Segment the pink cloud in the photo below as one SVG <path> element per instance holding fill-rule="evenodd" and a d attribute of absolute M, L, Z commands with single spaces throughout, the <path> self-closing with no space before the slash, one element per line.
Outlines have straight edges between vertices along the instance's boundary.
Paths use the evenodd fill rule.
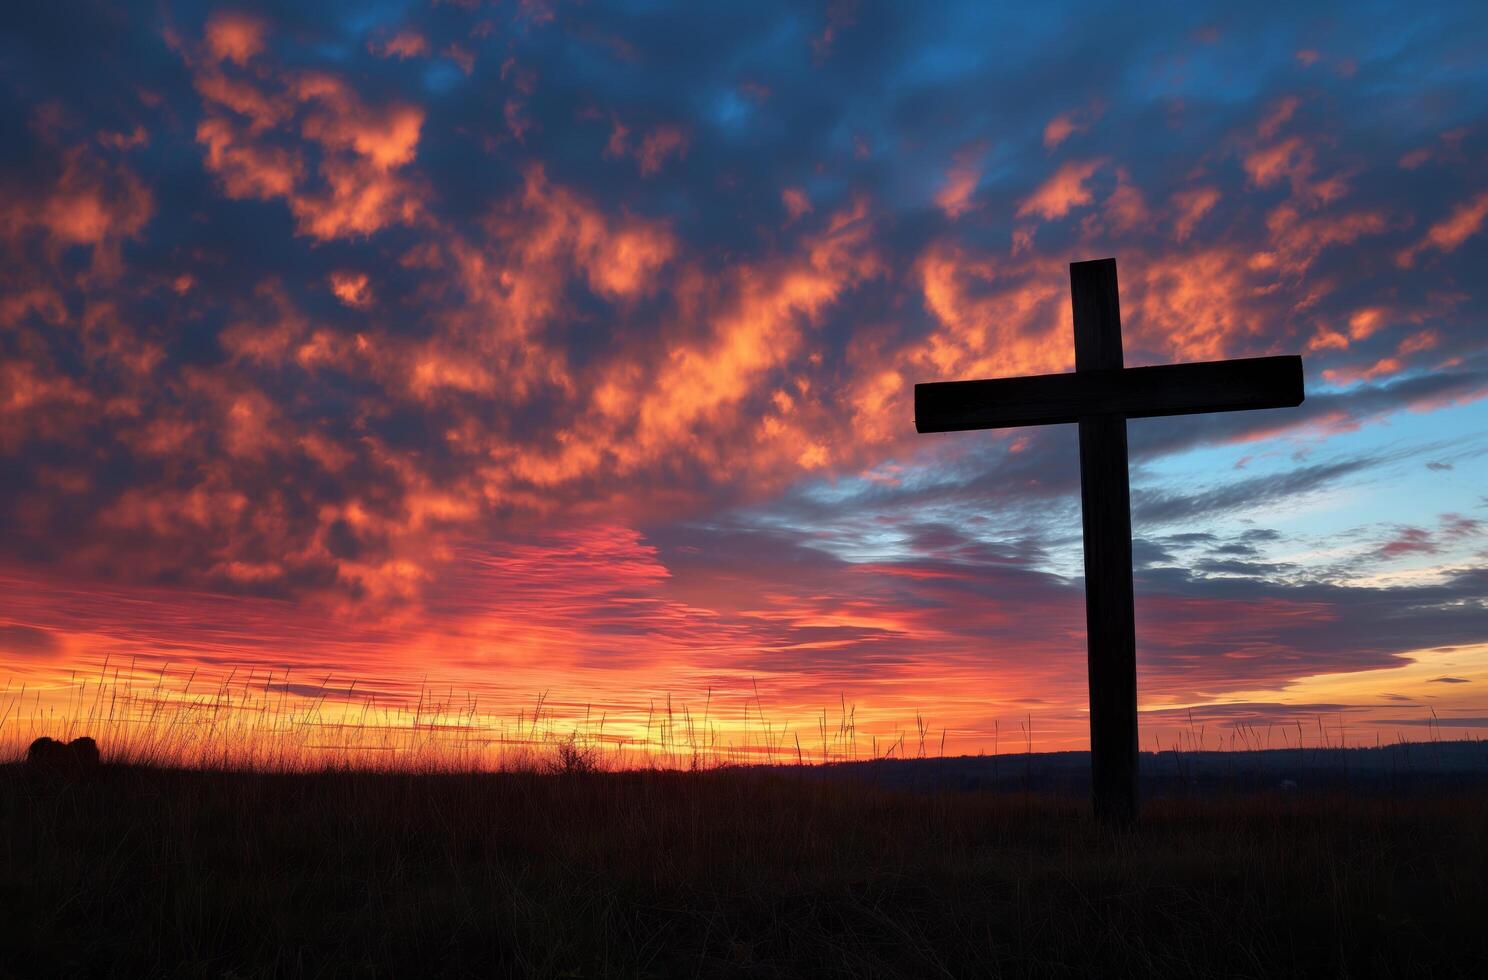
<path fill-rule="evenodd" d="M 668 157 L 682 157 L 686 155 L 688 140 L 685 133 L 679 126 L 663 125 L 654 128 L 643 137 L 635 153 L 640 172 L 644 176 L 651 176 L 659 173 Z"/>
<path fill-rule="evenodd" d="M 688 148 L 688 136 L 681 127 L 673 125 L 659 125 L 646 132 L 634 146 L 630 141 L 632 129 L 617 118 L 611 120 L 611 130 L 603 154 L 607 158 L 621 159 L 631 156 L 636 160 L 638 170 L 644 178 L 660 173 L 668 158 L 684 158 Z"/>
<path fill-rule="evenodd" d="M 781 192 L 781 199 L 790 221 L 795 221 L 813 210 L 811 203 L 804 190 L 798 187 L 786 187 Z"/>
<path fill-rule="evenodd" d="M 425 56 L 429 53 L 430 47 L 425 37 L 418 30 L 403 28 L 384 41 L 373 40 L 368 42 L 368 49 L 378 55 L 402 60 Z"/>
<path fill-rule="evenodd" d="M 1046 125 L 1043 132 L 1043 142 L 1046 149 L 1052 149 L 1056 147 L 1071 135 L 1083 128 L 1074 121 L 1071 113 L 1065 113 L 1051 119 Z"/>
<path fill-rule="evenodd" d="M 955 220 L 975 206 L 971 200 L 981 176 L 981 166 L 967 161 L 955 164 L 947 171 L 944 181 L 934 198 L 935 203 L 949 219 Z"/>
<path fill-rule="evenodd" d="M 511 92 L 503 103 L 503 119 L 510 134 L 519 143 L 523 142 L 527 131 L 534 125 L 526 112 L 528 100 L 536 90 L 537 76 L 535 71 L 520 66 L 514 56 L 510 56 L 503 63 L 500 70 L 500 79 L 511 84 Z"/>
<path fill-rule="evenodd" d="M 456 42 L 452 42 L 440 53 L 452 62 L 467 76 L 473 73 L 476 59 L 475 53 L 468 48 Z"/>
<path fill-rule="evenodd" d="M 1052 150 L 1076 133 L 1087 131 L 1091 125 L 1102 113 L 1104 108 L 1103 104 L 1098 101 L 1090 105 L 1062 113 L 1049 120 L 1043 131 L 1043 144 L 1046 150 Z"/>
<path fill-rule="evenodd" d="M 1257 127 L 1258 136 L 1263 140 L 1269 140 L 1275 137 L 1282 127 L 1291 120 L 1300 104 L 1299 97 L 1289 95 L 1276 101 L 1263 117 Z"/>
<path fill-rule="evenodd" d="M 627 141 L 631 130 L 618 120 L 613 119 L 611 129 L 603 154 L 606 158 L 624 158 L 628 151 Z"/>
<path fill-rule="evenodd" d="M 1479 232 L 1488 216 L 1488 190 L 1466 201 L 1458 204 L 1447 217 L 1432 225 L 1421 239 L 1413 245 L 1397 254 L 1396 261 L 1402 268 L 1411 266 L 1419 254 L 1430 248 L 1444 253 L 1453 251 L 1469 238 Z"/>
<path fill-rule="evenodd" d="M 1400 527 L 1394 536 L 1377 549 L 1376 554 L 1386 559 L 1412 555 L 1431 555 L 1440 553 L 1444 548 L 1480 536 L 1484 530 L 1483 521 L 1454 513 L 1445 513 L 1440 515 L 1436 532 L 1413 526 Z"/>
<path fill-rule="evenodd" d="M 1417 169 L 1429 161 L 1432 156 L 1432 150 L 1428 147 L 1422 147 L 1407 153 L 1400 157 L 1398 164 L 1402 169 L 1411 170 Z"/>
<path fill-rule="evenodd" d="M 842 30 L 852 25 L 856 19 L 857 0 L 831 0 L 826 11 L 826 22 L 821 32 L 810 39 L 810 43 L 816 62 L 820 64 L 830 57 L 838 35 Z"/>

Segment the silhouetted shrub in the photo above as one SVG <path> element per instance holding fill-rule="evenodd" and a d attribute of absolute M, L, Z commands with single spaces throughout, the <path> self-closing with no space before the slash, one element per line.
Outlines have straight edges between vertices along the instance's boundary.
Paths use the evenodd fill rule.
<path fill-rule="evenodd" d="M 86 736 L 66 742 L 43 736 L 34 740 L 28 748 L 27 763 L 31 769 L 70 775 L 86 775 L 96 770 L 100 762 L 100 754 L 95 740 Z"/>

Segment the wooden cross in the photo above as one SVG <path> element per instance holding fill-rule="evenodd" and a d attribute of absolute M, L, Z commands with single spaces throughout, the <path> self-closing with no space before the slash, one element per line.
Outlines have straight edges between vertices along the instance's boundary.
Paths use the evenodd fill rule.
<path fill-rule="evenodd" d="M 1124 369 L 1115 259 L 1110 258 L 1070 264 L 1076 373 L 987 380 L 925 383 L 915 385 L 915 425 L 920 433 L 1079 422 L 1087 630 L 1093 804 L 1097 817 L 1113 823 L 1131 823 L 1137 816 L 1138 736 L 1132 560 L 1126 419 L 1295 406 L 1304 399 L 1301 356 L 1281 356 Z"/>

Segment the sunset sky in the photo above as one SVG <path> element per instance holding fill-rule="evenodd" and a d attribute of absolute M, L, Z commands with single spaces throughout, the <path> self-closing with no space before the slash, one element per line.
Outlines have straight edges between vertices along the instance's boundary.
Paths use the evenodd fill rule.
<path fill-rule="evenodd" d="M 1043 748 L 1082 746 L 1088 724 L 1075 427 L 916 436 L 913 383 L 1073 370 L 1068 262 L 1118 258 L 1127 365 L 1302 353 L 1308 398 L 1301 408 L 1130 423 L 1143 742 L 1197 722 L 1345 726 L 1351 739 L 1423 737 L 1434 712 L 1444 734 L 1488 734 L 1488 14 L 1480 3 L 1307 5 L 882 3 L 313 3 L 260 5 L 26 3 L 4 14 L 0 62 L 0 679 L 46 693 L 111 658 L 216 670 L 271 668 L 399 698 L 427 680 L 513 711 L 545 690 L 554 705 L 634 717 L 656 699 L 760 705 L 785 724 L 855 703 L 859 728 L 887 735 L 922 716 L 960 752 L 1032 724 Z"/>

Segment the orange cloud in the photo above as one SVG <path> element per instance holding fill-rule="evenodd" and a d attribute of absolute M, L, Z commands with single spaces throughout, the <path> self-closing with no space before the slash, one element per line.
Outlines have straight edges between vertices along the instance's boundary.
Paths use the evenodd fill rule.
<path fill-rule="evenodd" d="M 265 200 L 285 198 L 301 233 L 321 239 L 367 235 L 388 226 L 414 222 L 423 208 L 418 190 L 400 171 L 414 160 L 424 118 L 422 108 L 399 101 L 376 107 L 366 105 L 343 80 L 327 72 L 276 73 L 263 69 L 251 77 L 231 78 L 211 62 L 196 67 L 195 84 L 206 103 L 207 114 L 197 127 L 197 141 L 206 148 L 206 164 L 229 196 Z M 293 134 L 319 150 L 318 180 L 310 179 L 298 148 L 285 144 L 284 129 L 293 126 Z M 218 50 L 209 43 L 206 48 L 215 56 Z"/>
<path fill-rule="evenodd" d="M 251 59 L 262 53 L 265 48 L 266 27 L 263 21 L 252 15 L 239 12 L 218 12 L 208 19 L 205 30 L 205 42 L 208 50 L 215 60 L 232 62 L 240 66 L 246 65 Z"/>
<path fill-rule="evenodd" d="M 929 380 L 1048 373 L 1066 369 L 1074 359 L 1068 329 L 1067 287 L 1062 286 L 1062 265 L 1055 261 L 1034 257 L 1014 263 L 969 257 L 962 249 L 946 243 L 936 243 L 919 258 L 916 273 L 925 306 L 938 323 L 934 331 L 905 355 L 904 367 L 918 380 Z"/>
<path fill-rule="evenodd" d="M 348 150 L 382 170 L 391 170 L 413 161 L 425 113 L 413 105 L 394 103 L 376 110 L 365 107 L 340 79 L 324 74 L 306 74 L 297 79 L 296 93 L 300 101 L 315 106 L 305 117 L 300 131 L 326 148 Z"/>
<path fill-rule="evenodd" d="M 1177 192 L 1170 198 L 1176 215 L 1174 222 L 1174 237 L 1179 242 L 1186 241 L 1202 218 L 1211 211 L 1220 199 L 1220 192 L 1215 187 L 1202 187 Z"/>
<path fill-rule="evenodd" d="M 0 361 L 0 451 L 15 453 L 31 438 L 59 438 L 76 429 L 96 402 L 91 392 L 67 376 L 48 367 L 17 360 Z"/>
<path fill-rule="evenodd" d="M 1140 189 L 1130 180 L 1130 176 L 1124 168 L 1117 168 L 1117 186 L 1104 203 L 1103 212 L 1109 226 L 1118 234 L 1125 234 L 1151 224 L 1152 214 Z"/>
<path fill-rule="evenodd" d="M 541 165 L 528 168 L 521 189 L 478 223 L 475 235 L 449 233 L 406 257 L 406 261 L 426 270 L 425 303 L 442 308 L 430 335 L 418 339 L 375 331 L 358 338 L 355 348 L 328 350 L 328 357 L 362 363 L 386 388 L 417 403 L 446 403 L 458 396 L 496 397 L 515 407 L 538 391 L 561 393 L 566 401 L 573 398 L 575 382 L 561 338 L 548 333 L 575 310 L 575 289 L 586 289 L 605 302 L 624 305 L 657 291 L 662 271 L 675 259 L 676 242 L 667 224 L 625 215 L 607 216 L 593 202 L 549 180 Z M 503 456 L 514 451 L 487 410 L 478 418 L 472 417 L 458 436 L 465 452 Z M 511 471 L 481 475 L 488 500 L 507 499 L 512 490 Z"/>
<path fill-rule="evenodd" d="M 880 261 L 871 249 L 866 207 L 860 204 L 833 216 L 825 231 L 802 240 L 802 256 L 739 266 L 724 284 L 688 278 L 677 287 L 684 322 L 695 318 L 707 325 L 699 337 L 679 337 L 652 363 L 623 358 L 606 366 L 590 382 L 592 410 L 580 413 L 573 427 L 560 433 L 551 449 L 529 449 L 509 460 L 512 473 L 526 483 L 551 487 L 578 481 L 600 472 L 625 476 L 685 452 L 688 467 L 700 467 L 717 479 L 748 470 L 753 484 L 770 485 L 780 474 L 831 462 L 836 454 L 808 427 L 815 422 L 823 433 L 835 426 L 813 405 L 775 398 L 775 411 L 761 419 L 739 409 L 749 399 L 768 397 L 771 376 L 800 354 L 811 324 L 849 288 L 881 271 Z M 809 389 L 809 380 L 799 379 L 796 390 Z"/>
<path fill-rule="evenodd" d="M 1436 348 L 1441 343 L 1441 336 L 1438 330 L 1432 329 L 1426 329 L 1407 336 L 1402 339 L 1397 349 L 1399 354 L 1404 355 L 1418 353 Z"/>
<path fill-rule="evenodd" d="M 1062 218 L 1074 208 L 1090 204 L 1093 200 L 1093 194 L 1084 184 L 1105 161 L 1100 159 L 1065 163 L 1027 198 L 1020 203 L 1014 216 L 1020 218 L 1030 215 L 1038 215 L 1047 220 Z"/>
<path fill-rule="evenodd" d="M 246 133 L 257 138 L 271 129 L 288 121 L 295 111 L 294 101 L 277 88 L 271 88 L 248 78 L 232 76 L 222 70 L 219 65 L 208 63 L 198 67 L 193 79 L 194 89 L 214 108 L 228 109 L 232 114 L 229 118 L 239 122 L 238 117 L 247 122 Z"/>
<path fill-rule="evenodd" d="M 206 166 L 221 182 L 223 190 L 229 197 L 241 199 L 266 199 L 289 197 L 303 178 L 304 170 L 303 162 L 298 154 L 287 148 L 255 143 L 239 130 L 233 121 L 223 116 L 209 116 L 198 124 L 196 136 L 198 142 L 206 147 Z"/>
<path fill-rule="evenodd" d="M 1391 228 L 1392 222 L 1386 214 L 1377 210 L 1359 210 L 1348 212 L 1307 215 L 1290 203 L 1283 203 L 1268 213 L 1266 223 L 1272 252 L 1252 257 L 1252 264 L 1259 268 L 1273 268 L 1279 272 L 1295 276 L 1303 275 L 1322 251 L 1333 246 L 1350 244 L 1361 238 L 1383 234 Z"/>
<path fill-rule="evenodd" d="M 1364 366 L 1350 366 L 1324 369 L 1323 376 L 1329 382 L 1336 385 L 1346 385 L 1365 380 L 1370 380 L 1399 373 L 1405 366 L 1397 357 L 1386 357 Z"/>
<path fill-rule="evenodd" d="M 523 192 L 523 206 L 529 214 L 540 216 L 542 232 L 536 241 L 523 246 L 532 253 L 566 250 L 584 271 L 591 288 L 603 296 L 616 299 L 634 295 L 652 288 L 654 274 L 671 259 L 675 250 L 675 242 L 664 224 L 639 220 L 606 221 L 593 207 L 570 192 L 550 184 L 541 166 L 528 169 Z"/>
<path fill-rule="evenodd" d="M 90 164 L 82 154 L 74 152 L 69 157 L 54 189 L 41 205 L 39 219 L 53 241 L 61 245 L 81 245 L 98 246 L 110 241 L 137 235 L 153 213 L 153 196 L 131 172 L 118 167 L 110 172 Z"/>
<path fill-rule="evenodd" d="M 363 309 L 371 305 L 369 278 L 365 272 L 335 271 L 330 274 L 329 279 L 332 291 L 342 303 L 353 308 Z"/>
<path fill-rule="evenodd" d="M 311 328 L 310 321 L 294 305 L 282 284 L 271 280 L 260 284 L 255 291 L 255 298 L 261 305 L 251 314 L 236 318 L 222 331 L 221 340 L 223 348 L 237 358 L 264 365 L 277 367 L 284 366 Z"/>
<path fill-rule="evenodd" d="M 1336 201 L 1347 193 L 1348 185 L 1344 176 L 1336 175 L 1323 179 L 1313 180 L 1317 170 L 1316 151 L 1312 145 L 1299 136 L 1292 136 L 1282 140 L 1253 148 L 1242 159 L 1242 165 L 1252 185 L 1263 188 L 1272 186 L 1284 179 L 1289 183 L 1294 198 L 1310 206 L 1318 206 Z M 1282 100 L 1259 126 L 1261 140 L 1270 140 L 1291 116 L 1298 103 L 1294 97 Z"/>
<path fill-rule="evenodd" d="M 1410 267 L 1422 251 L 1433 249 L 1443 252 L 1451 252 L 1480 230 L 1488 216 L 1488 190 L 1456 206 L 1446 218 L 1432 225 L 1418 242 L 1397 254 L 1397 264 L 1403 267 Z"/>
<path fill-rule="evenodd" d="M 1309 176 L 1312 171 L 1312 159 L 1311 152 L 1299 137 L 1292 137 L 1279 143 L 1255 150 L 1244 157 L 1244 167 L 1253 184 L 1260 187 L 1267 187 L 1288 176 Z"/>
<path fill-rule="evenodd" d="M 1100 101 L 1082 108 L 1062 113 L 1049 120 L 1043 131 L 1043 144 L 1046 150 L 1053 150 L 1074 134 L 1088 130 L 1094 120 L 1102 114 L 1104 107 Z"/>
<path fill-rule="evenodd" d="M 1388 311 L 1380 307 L 1369 307 L 1358 310 L 1349 317 L 1349 334 L 1352 340 L 1363 340 L 1376 333 L 1386 321 Z"/>
<path fill-rule="evenodd" d="M 1252 312 L 1254 302 L 1268 287 L 1254 280 L 1241 251 L 1222 246 L 1188 250 L 1186 254 L 1144 263 L 1123 281 L 1131 284 L 1123 291 L 1132 297 L 1122 303 L 1132 311 L 1130 331 L 1135 345 L 1163 352 L 1172 360 L 1215 360 L 1243 352 L 1254 353 L 1252 347 L 1258 338 L 1273 334 L 1274 325 Z"/>
<path fill-rule="evenodd" d="M 7 193 L 0 188 L 0 236 L 23 254 L 27 240 L 38 233 L 45 253 L 55 262 L 63 250 L 83 246 L 91 251 L 91 274 L 101 281 L 116 278 L 120 272 L 120 250 L 124 242 L 140 236 L 155 213 L 154 195 L 138 176 L 125 165 L 100 159 L 88 145 L 81 145 L 63 152 L 57 176 L 38 193 Z M 0 309 L 9 308 L 12 316 L 24 309 L 50 304 L 34 287 L 6 297 Z"/>
<path fill-rule="evenodd" d="M 974 207 L 971 200 L 981 176 L 981 166 L 966 159 L 953 165 L 947 172 L 942 186 L 936 193 L 934 199 L 935 203 L 949 219 L 954 220 Z"/>

